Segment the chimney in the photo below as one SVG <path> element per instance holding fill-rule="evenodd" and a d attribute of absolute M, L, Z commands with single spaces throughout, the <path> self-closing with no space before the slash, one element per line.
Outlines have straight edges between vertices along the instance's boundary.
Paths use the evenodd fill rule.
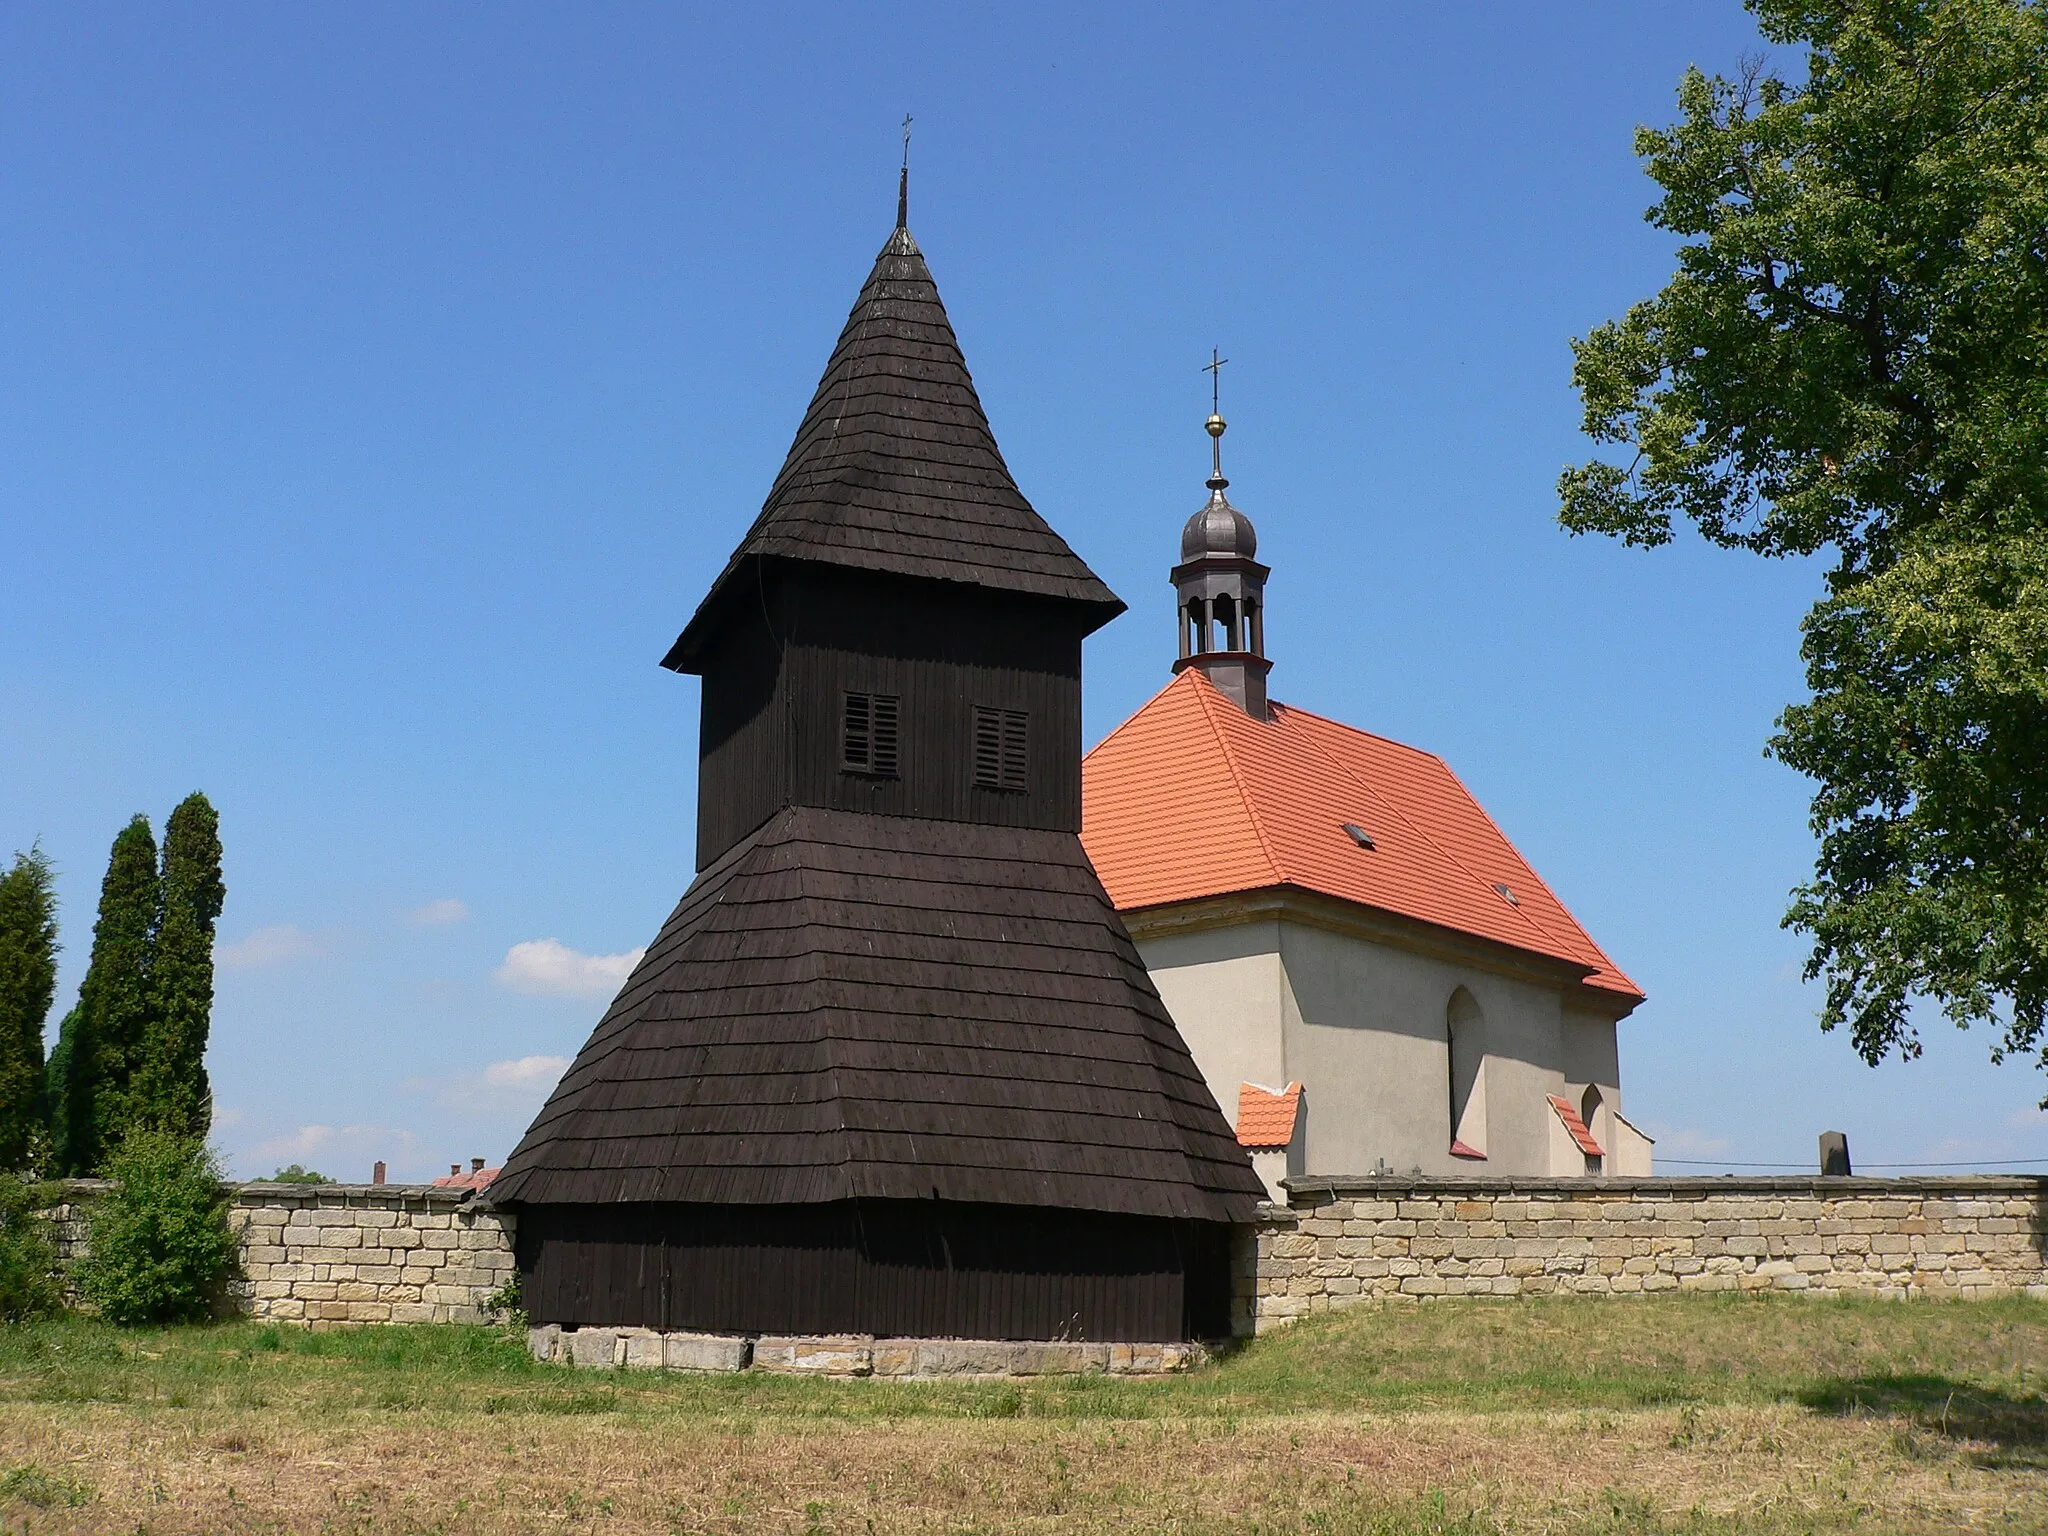
<path fill-rule="evenodd" d="M 485 1168 L 486 1160 L 482 1157 L 473 1157 L 471 1160 L 471 1168 L 472 1174 L 479 1173 Z"/>
<path fill-rule="evenodd" d="M 449 1178 L 459 1178 L 461 1174 L 461 1166 L 459 1163 L 451 1164 Z"/>
<path fill-rule="evenodd" d="M 373 1185 L 381 1186 L 386 1183 L 386 1162 L 379 1160 L 373 1166 L 373 1174 L 372 1181 Z"/>

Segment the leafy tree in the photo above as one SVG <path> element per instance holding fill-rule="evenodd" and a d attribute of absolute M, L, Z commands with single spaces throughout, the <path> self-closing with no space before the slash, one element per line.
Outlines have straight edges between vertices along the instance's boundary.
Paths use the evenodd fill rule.
<path fill-rule="evenodd" d="M 271 1177 L 271 1182 L 317 1185 L 330 1184 L 336 1182 L 331 1177 L 320 1172 L 308 1169 L 299 1164 L 296 1163 L 277 1169 Z"/>
<path fill-rule="evenodd" d="M 150 967 L 149 1012 L 131 1086 L 134 1123 L 203 1142 L 211 1127 L 211 1094 L 204 1063 L 213 996 L 213 949 L 215 926 L 225 899 L 217 815 L 204 795 L 194 792 L 175 808 L 166 825 L 162 859 L 161 904 Z"/>
<path fill-rule="evenodd" d="M 1573 344 L 1587 432 L 1632 456 L 1568 469 L 1559 484 L 1565 528 L 1663 544 L 1682 515 L 1714 543 L 1773 556 L 1831 554 L 1826 592 L 1802 624 L 1810 699 L 1784 711 L 1768 751 L 1818 781 L 1811 816 L 1821 846 L 1815 879 L 1795 892 L 1785 923 L 1813 937 L 1806 975 L 1827 980 L 1823 1029 L 1846 1024 L 1866 1060 L 1919 1054 L 1912 1002 L 1931 999 L 1956 1023 L 1998 1027 L 1993 1059 L 2043 1046 L 2048 1006 L 2048 11 L 2032 0 L 1748 0 L 1767 39 L 1806 47 L 1804 82 L 1790 83 L 1753 62 L 1733 81 L 1686 73 L 1675 127 L 1639 130 L 1636 149 L 1663 192 L 1648 219 L 1682 238 L 1678 270 L 1664 290 Z"/>
<path fill-rule="evenodd" d="M 146 1036 L 151 1005 L 149 971 L 160 889 L 155 842 L 147 819 L 138 815 L 116 836 L 103 885 L 88 970 L 81 987 L 65 1085 L 66 1173 L 94 1173 L 133 1123 L 132 1076 Z"/>
<path fill-rule="evenodd" d="M 58 1257 L 47 1212 L 53 1202 L 51 1188 L 37 1186 L 11 1171 L 0 1171 L 0 1322 L 14 1323 L 55 1313 L 62 1309 L 62 1290 L 58 1275 Z"/>
<path fill-rule="evenodd" d="M 137 1128 L 110 1154 L 105 1169 L 114 1187 L 87 1207 L 89 1252 L 75 1273 L 81 1294 L 113 1323 L 131 1325 L 202 1320 L 220 1311 L 237 1262 L 237 1242 L 228 1220 L 228 1197 L 220 1168 L 202 1142 Z"/>
<path fill-rule="evenodd" d="M 0 1170 L 18 1171 L 28 1166 L 37 1143 L 44 1070 L 42 1034 L 56 991 L 57 931 L 53 877 L 48 859 L 37 848 L 17 854 L 12 868 L 0 876 Z"/>

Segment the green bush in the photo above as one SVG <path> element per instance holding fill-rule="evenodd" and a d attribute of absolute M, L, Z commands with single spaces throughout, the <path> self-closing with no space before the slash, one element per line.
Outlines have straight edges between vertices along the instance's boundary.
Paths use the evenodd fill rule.
<path fill-rule="evenodd" d="M 11 1173 L 0 1173 L 0 1321 L 13 1323 L 53 1314 L 62 1309 L 62 1292 L 57 1272 L 58 1264 L 52 1233 L 45 1212 L 50 1202 L 45 1190 Z"/>
<path fill-rule="evenodd" d="M 318 1171 L 305 1168 L 299 1164 L 295 1163 L 278 1169 L 271 1177 L 271 1182 L 317 1185 L 330 1184 L 336 1182 L 331 1177 Z"/>
<path fill-rule="evenodd" d="M 152 1132 L 131 1133 L 105 1168 L 115 1187 L 87 1208 L 90 1253 L 77 1270 L 78 1289 L 110 1321 L 124 1325 L 197 1321 L 223 1310 L 226 1284 L 237 1271 L 237 1242 L 228 1222 L 229 1198 L 219 1166 L 203 1142 Z"/>

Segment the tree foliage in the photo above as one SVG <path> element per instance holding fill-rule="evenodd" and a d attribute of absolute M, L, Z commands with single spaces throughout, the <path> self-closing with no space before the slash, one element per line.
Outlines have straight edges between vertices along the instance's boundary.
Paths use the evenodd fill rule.
<path fill-rule="evenodd" d="M 80 1167 L 70 1108 L 79 1029 L 79 1010 L 74 1006 L 60 1024 L 56 1046 L 49 1053 L 45 1068 L 43 1105 L 49 1142 L 48 1164 L 50 1172 L 60 1175 L 73 1174 Z"/>
<path fill-rule="evenodd" d="M 162 861 L 161 904 L 151 961 L 149 1013 L 132 1086 L 134 1123 L 203 1142 L 211 1127 L 211 1095 L 204 1063 L 213 995 L 213 948 L 216 923 L 225 901 L 217 814 L 204 795 L 194 792 L 175 808 L 166 824 Z"/>
<path fill-rule="evenodd" d="M 330 1184 L 336 1182 L 333 1178 L 319 1171 L 306 1168 L 300 1164 L 294 1163 L 277 1169 L 271 1176 L 271 1182 L 316 1185 Z"/>
<path fill-rule="evenodd" d="M 138 815 L 116 836 L 103 885 L 88 969 L 80 989 L 75 1034 L 65 1087 L 68 1173 L 95 1173 L 133 1122 L 132 1080 L 148 1029 L 151 1002 L 149 974 L 160 896 L 156 843 L 146 817 Z"/>
<path fill-rule="evenodd" d="M 58 947 L 54 882 L 49 862 L 38 848 L 16 855 L 13 867 L 0 876 L 0 1171 L 19 1172 L 29 1166 L 38 1143 L 44 1068 L 42 1034 L 56 991 Z"/>
<path fill-rule="evenodd" d="M 63 1298 L 58 1272 L 58 1258 L 49 1218 L 49 1208 L 54 1202 L 55 1186 L 40 1186 L 11 1171 L 0 1170 L 0 1322 L 15 1323 L 52 1314 L 62 1310 Z"/>
<path fill-rule="evenodd" d="M 1827 980 L 1823 1028 L 1847 1024 L 1864 1058 L 1918 1054 L 1912 1001 L 1932 999 L 1957 1023 L 1998 1026 L 1994 1056 L 2048 1045 L 2048 278 L 2048 14 L 2032 0 L 1749 0 L 1767 39 L 1806 46 L 1805 80 L 1794 84 L 1754 62 L 1734 81 L 1687 72 L 1675 127 L 1638 132 L 1637 151 L 1663 192 L 1648 218 L 1684 241 L 1671 283 L 1573 346 L 1587 432 L 1630 456 L 1567 469 L 1559 484 L 1564 527 L 1657 546 L 1686 518 L 1713 542 L 1775 556 L 1831 553 L 1827 592 L 1802 625 L 1810 699 L 1785 710 L 1769 751 L 1818 781 L 1811 819 L 1821 847 L 1815 879 L 1795 893 L 1786 923 L 1813 936 L 1807 976 Z"/>
<path fill-rule="evenodd" d="M 87 1207 L 88 1253 L 76 1272 L 80 1292 L 104 1316 L 117 1324 L 135 1325 L 204 1320 L 222 1310 L 226 1285 L 236 1272 L 237 1242 L 228 1220 L 228 1197 L 221 1170 L 202 1142 L 138 1128 L 107 1159 L 106 1172 L 114 1187 Z"/>

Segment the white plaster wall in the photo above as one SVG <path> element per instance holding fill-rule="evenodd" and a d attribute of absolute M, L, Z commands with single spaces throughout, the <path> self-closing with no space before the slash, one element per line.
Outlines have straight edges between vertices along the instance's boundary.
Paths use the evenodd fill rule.
<path fill-rule="evenodd" d="M 1282 1043 L 1282 980 L 1278 920 L 1267 920 L 1139 940 L 1138 948 L 1153 981 L 1225 1115 L 1235 1129 L 1240 1085 L 1247 1081 L 1282 1090 L 1289 1081 Z"/>
<path fill-rule="evenodd" d="M 1620 1138 L 1615 1116 L 1621 1112 L 1617 1031 L 1614 1020 L 1602 1014 L 1566 1003 L 1562 1012 L 1564 1097 L 1581 1109 L 1587 1087 L 1597 1086 L 1602 1103 L 1587 1128 L 1611 1157 Z"/>
<path fill-rule="evenodd" d="M 1139 940 L 1140 953 L 1220 1105 L 1235 1124 L 1238 1088 L 1245 1080 L 1279 1088 L 1295 1078 L 1306 1084 L 1304 1137 L 1289 1172 L 1331 1176 L 1368 1173 L 1383 1159 L 1394 1172 L 1449 1176 L 1584 1174 L 1585 1161 L 1573 1143 L 1567 1159 L 1555 1142 L 1562 1130 L 1546 1096 L 1559 1093 L 1576 1105 L 1588 1082 L 1601 1086 L 1603 1124 L 1593 1132 L 1605 1144 L 1620 1102 L 1614 1022 L 1587 1009 L 1566 1006 L 1564 989 L 1296 921 L 1284 915 Z M 1486 1159 L 1479 1163 L 1451 1157 L 1449 1062 L 1445 1015 L 1452 995 L 1462 985 L 1483 1011 L 1487 1120 Z"/>
<path fill-rule="evenodd" d="M 1544 1094 L 1561 1090 L 1560 997 L 1554 989 L 1284 919 L 1279 926 L 1286 983 L 1285 1069 L 1304 1082 L 1311 1107 L 1305 1161 L 1310 1174 L 1367 1173 L 1381 1158 L 1402 1174 L 1419 1167 L 1424 1174 L 1543 1173 L 1550 1170 Z M 1452 995 L 1462 985 L 1482 1009 L 1486 1058 L 1487 1160 L 1479 1163 L 1452 1158 L 1446 1013 Z"/>

